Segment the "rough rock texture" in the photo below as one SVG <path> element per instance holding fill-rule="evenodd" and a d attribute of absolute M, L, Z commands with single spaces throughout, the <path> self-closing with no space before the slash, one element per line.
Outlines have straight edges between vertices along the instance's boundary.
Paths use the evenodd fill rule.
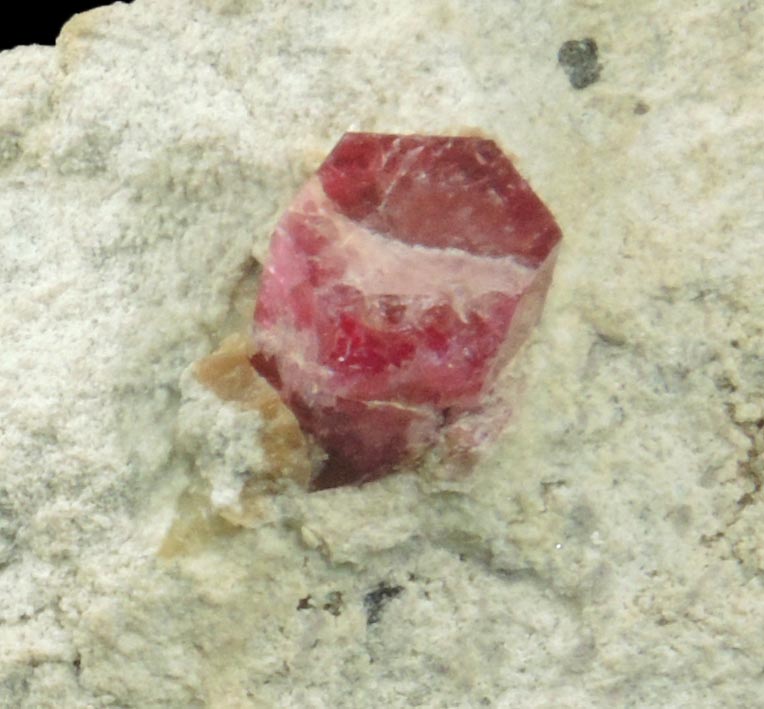
<path fill-rule="evenodd" d="M 0 707 L 561 707 L 760 707 L 764 653 L 764 502 L 761 490 L 764 406 L 763 74 L 762 3 L 656 0 L 640 3 L 395 1 L 390 3 L 215 0 L 138 0 L 76 17 L 64 30 L 56 48 L 23 48 L 0 55 L 0 572 Z M 248 319 L 260 260 L 278 214 L 344 130 L 450 133 L 476 125 L 517 153 L 518 168 L 551 205 L 566 237 L 541 325 L 518 366 L 527 401 L 492 456 L 463 484 L 399 474 L 372 485 L 305 495 L 295 488 L 259 498 L 244 527 L 218 515 L 262 466 L 262 415 L 209 394 L 187 369 Z M 564 41 L 595 39 L 602 71 L 598 82 L 574 91 L 556 56 Z M 203 521 L 196 543 L 169 557 L 157 554 L 196 489 L 210 495 L 192 511 Z"/>
<path fill-rule="evenodd" d="M 495 421 L 508 418 L 510 403 L 495 393 L 499 376 L 538 322 L 551 278 L 561 234 L 553 216 L 493 141 L 475 136 L 436 136 L 346 133 L 298 193 L 276 225 L 260 282 L 252 332 L 252 364 L 277 390 L 303 426 L 327 452 L 327 459 L 311 480 L 314 489 L 366 482 L 414 464 L 436 442 L 459 438 L 458 455 L 464 456 L 498 434 Z"/>

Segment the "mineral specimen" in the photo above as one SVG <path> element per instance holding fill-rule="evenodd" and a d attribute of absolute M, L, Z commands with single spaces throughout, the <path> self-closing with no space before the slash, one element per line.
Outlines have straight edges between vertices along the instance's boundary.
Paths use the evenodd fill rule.
<path fill-rule="evenodd" d="M 519 348 L 538 319 L 549 284 L 561 233 L 552 215 L 493 141 L 484 138 L 347 133 L 301 190 L 275 227 L 255 309 L 252 364 L 279 392 L 302 426 L 326 450 L 327 460 L 311 481 L 314 489 L 372 480 L 419 456 L 465 416 L 479 410 L 502 368 Z"/>

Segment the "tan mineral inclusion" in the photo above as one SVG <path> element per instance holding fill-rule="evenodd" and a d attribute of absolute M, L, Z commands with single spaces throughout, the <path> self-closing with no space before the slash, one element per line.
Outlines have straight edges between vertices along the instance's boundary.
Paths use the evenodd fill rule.
<path fill-rule="evenodd" d="M 263 446 L 267 454 L 267 467 L 258 474 L 259 484 L 281 478 L 287 478 L 306 486 L 310 476 L 310 465 L 308 443 L 294 415 L 282 401 L 275 390 L 255 372 L 249 363 L 246 340 L 242 335 L 234 334 L 225 339 L 216 351 L 196 363 L 194 370 L 197 379 L 223 400 L 244 408 L 259 412 L 266 423 L 263 438 Z"/>
<path fill-rule="evenodd" d="M 242 488 L 236 505 L 217 507 L 211 503 L 209 485 L 200 479 L 194 479 L 179 499 L 175 518 L 159 550 L 161 556 L 169 557 L 203 548 L 216 538 L 234 533 L 242 527 L 253 526 L 261 516 L 260 499 L 262 495 L 281 491 L 290 481 L 304 488 L 308 485 L 312 465 L 311 448 L 292 413 L 281 400 L 273 388 L 253 370 L 248 359 L 246 337 L 234 333 L 225 339 L 216 351 L 196 363 L 193 368 L 196 379 L 224 402 L 242 409 L 256 411 L 263 419 L 261 444 L 266 454 L 263 466 L 251 472 Z"/>

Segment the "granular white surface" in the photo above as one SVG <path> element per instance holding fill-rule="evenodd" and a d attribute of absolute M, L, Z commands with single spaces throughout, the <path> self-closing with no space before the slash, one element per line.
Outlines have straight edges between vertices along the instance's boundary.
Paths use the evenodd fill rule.
<path fill-rule="evenodd" d="M 650 0 L 641 3 L 452 1 L 138 0 L 77 16 L 64 29 L 55 48 L 27 47 L 0 54 L 0 707 L 438 708 L 761 707 L 764 701 L 764 218 L 764 6 L 758 2 Z M 186 368 L 245 320 L 256 269 L 277 215 L 345 129 L 448 134 L 471 125 L 500 141 L 557 217 L 566 236 L 542 323 L 515 366 L 523 388 L 510 427 L 468 480 L 456 484 L 404 474 L 369 486 L 309 495 L 295 491 L 265 499 L 253 528 L 225 534 L 169 559 L 157 554 L 189 482 L 208 480 L 214 504 L 230 504 L 244 465 L 258 471 L 257 421 L 195 390 Z M 556 58 L 563 41 L 595 38 L 602 69 L 600 81 L 575 91 Z"/>

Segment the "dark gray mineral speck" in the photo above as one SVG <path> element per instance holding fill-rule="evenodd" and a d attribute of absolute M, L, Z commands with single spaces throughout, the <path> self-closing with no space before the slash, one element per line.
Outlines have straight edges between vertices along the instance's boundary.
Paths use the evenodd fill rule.
<path fill-rule="evenodd" d="M 390 600 L 398 596 L 404 590 L 402 586 L 391 586 L 380 583 L 375 589 L 367 593 L 364 597 L 364 605 L 367 616 L 367 624 L 371 625 L 379 622 L 383 608 L 385 607 Z"/>
<path fill-rule="evenodd" d="M 597 81 L 600 77 L 601 67 L 598 61 L 598 49 L 595 40 L 590 38 L 579 40 L 570 40 L 563 43 L 558 52 L 558 61 L 566 73 L 573 88 L 582 89 Z"/>

